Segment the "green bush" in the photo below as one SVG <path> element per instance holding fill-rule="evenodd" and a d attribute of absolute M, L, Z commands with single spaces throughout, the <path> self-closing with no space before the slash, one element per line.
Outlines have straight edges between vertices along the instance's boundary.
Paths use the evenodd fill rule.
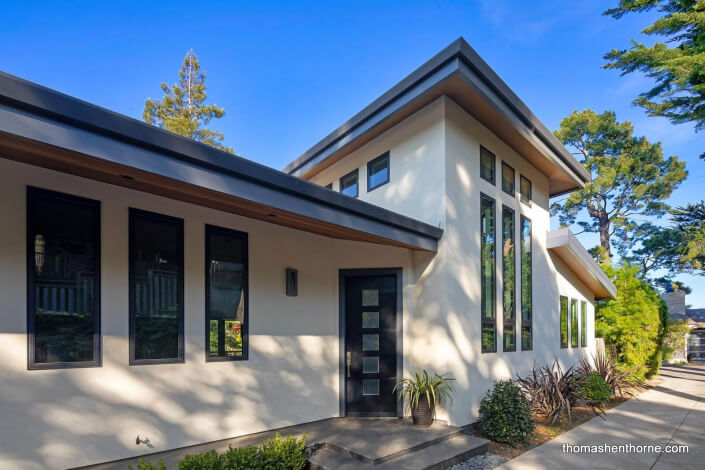
<path fill-rule="evenodd" d="M 582 392 L 585 399 L 598 404 L 601 405 L 609 401 L 611 394 L 611 389 L 608 383 L 597 373 L 592 373 L 583 378 L 581 386 L 582 386 Z"/>
<path fill-rule="evenodd" d="M 662 351 L 663 359 L 667 361 L 672 360 L 676 349 L 674 347 L 665 345 L 662 347 Z"/>
<path fill-rule="evenodd" d="M 525 439 L 534 429 L 534 423 L 531 416 L 530 405 L 528 400 L 519 387 L 510 381 L 494 381 L 494 388 L 488 392 L 481 402 L 480 409 L 479 429 L 487 436 L 494 441 L 513 445 Z"/>
<path fill-rule="evenodd" d="M 638 266 L 624 263 L 615 267 L 603 264 L 603 268 L 612 279 L 617 287 L 617 296 L 614 300 L 598 301 L 596 315 L 596 336 L 604 338 L 606 342 L 614 345 L 617 353 L 616 359 L 619 370 L 627 372 L 632 380 L 641 381 L 657 373 L 660 363 L 661 348 L 663 336 L 668 317 L 668 312 L 664 302 L 660 298 L 658 294 L 647 282 L 640 278 Z"/>
<path fill-rule="evenodd" d="M 179 462 L 178 467 L 179 470 L 224 470 L 229 467 L 223 466 L 222 457 L 214 450 L 212 450 L 207 452 L 198 454 L 186 455 L 184 459 Z"/>
<path fill-rule="evenodd" d="M 161 459 L 159 460 L 158 464 L 154 464 L 150 462 L 146 462 L 144 458 L 140 458 L 137 465 L 137 470 L 167 470 L 167 468 Z M 128 470 L 133 470 L 132 465 L 128 465 Z"/>
<path fill-rule="evenodd" d="M 274 439 L 270 439 L 258 447 L 229 448 L 224 454 L 220 455 L 214 450 L 203 453 L 188 455 L 178 463 L 178 470 L 300 470 L 305 468 L 307 462 L 305 454 L 305 436 L 300 439 L 288 436 L 284 439 L 277 433 Z M 168 470 L 160 459 L 158 466 L 140 459 L 136 470 Z M 133 470 L 130 464 L 127 469 Z"/>

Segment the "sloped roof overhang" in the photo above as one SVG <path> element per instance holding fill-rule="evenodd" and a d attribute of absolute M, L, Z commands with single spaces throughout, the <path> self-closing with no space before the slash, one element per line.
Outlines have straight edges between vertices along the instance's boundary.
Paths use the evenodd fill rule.
<path fill-rule="evenodd" d="M 331 191 L 295 177 L 80 100 L 4 73 L 0 73 L 0 156 L 6 158 L 168 197 L 334 238 L 396 246 L 425 251 L 436 251 L 442 229 L 382 208 Z"/>
<path fill-rule="evenodd" d="M 556 254 L 566 265 L 593 293 L 596 299 L 612 299 L 616 298 L 617 291 L 615 285 L 568 228 L 564 228 L 548 232 L 546 245 L 548 250 Z"/>
<path fill-rule="evenodd" d="M 550 195 L 555 196 L 583 187 L 590 179 L 590 175 L 568 150 L 555 137 L 462 37 L 454 42 L 308 150 L 284 168 L 284 172 L 304 178 L 310 178 L 441 96 L 445 95 L 451 98 L 529 161 L 548 177 L 550 182 Z"/>

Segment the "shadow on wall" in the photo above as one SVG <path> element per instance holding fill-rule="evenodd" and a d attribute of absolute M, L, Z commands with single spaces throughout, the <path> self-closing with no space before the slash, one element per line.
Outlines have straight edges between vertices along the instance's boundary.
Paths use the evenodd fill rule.
<path fill-rule="evenodd" d="M 458 163 L 453 163 L 454 172 L 449 172 L 448 193 L 446 197 L 446 227 L 437 257 L 430 261 L 416 257 L 416 272 L 426 270 L 419 278 L 415 310 L 411 314 L 413 321 L 405 323 L 406 372 L 421 368 L 440 373 L 449 373 L 457 379 L 454 405 L 438 415 L 442 419 L 449 417 L 453 424 L 466 424 L 477 420 L 480 401 L 495 379 L 515 379 L 517 374 L 527 375 L 535 360 L 539 365 L 550 364 L 557 358 L 564 370 L 578 362 L 589 350 L 585 348 L 573 348 L 563 349 L 559 347 L 558 275 L 545 247 L 545 232 L 548 228 L 547 200 L 538 196 L 530 210 L 521 205 L 521 212 L 527 211 L 533 222 L 533 350 L 522 352 L 519 334 L 515 352 L 502 352 L 502 300 L 501 243 L 499 239 L 496 255 L 496 293 L 497 353 L 482 353 L 480 338 L 481 326 L 480 305 L 481 293 L 479 284 L 480 262 L 480 217 L 479 188 L 473 186 L 472 171 L 468 166 L 471 160 L 464 159 Z M 496 214 L 499 214 L 504 196 L 496 194 Z M 495 216 L 497 236 L 501 237 L 501 217 Z M 516 302 L 520 305 L 520 291 L 517 281 Z M 519 210 L 516 206 L 515 227 L 518 222 Z M 435 285 L 427 290 L 425 283 Z M 435 292 L 442 285 L 442 293 Z M 516 316 L 522 313 L 517 309 Z"/>
<path fill-rule="evenodd" d="M 126 366 L 127 357 L 105 353 L 103 368 L 21 372 L 3 366 L 0 370 L 0 408 L 4 411 L 0 426 L 0 460 L 11 468 L 62 468 L 122 458 L 235 436 L 330 416 L 337 414 L 337 368 L 332 372 L 326 357 L 332 351 L 337 354 L 337 338 L 325 337 L 254 336 L 251 340 L 249 362 L 204 363 L 203 352 L 187 342 L 185 349 L 198 351 L 187 355 L 185 365 Z M 24 334 L 3 334 L 0 343 L 0 354 L 14 364 L 27 362 L 17 351 L 25 351 L 26 342 Z M 143 440 L 148 439 L 154 448 L 134 444 L 138 434 Z M 117 339 L 108 337 L 103 340 L 110 343 Z"/>

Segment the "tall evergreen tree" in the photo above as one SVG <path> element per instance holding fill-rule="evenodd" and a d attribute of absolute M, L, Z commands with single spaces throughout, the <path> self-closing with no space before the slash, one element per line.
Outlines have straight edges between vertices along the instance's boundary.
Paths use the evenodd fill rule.
<path fill-rule="evenodd" d="M 705 0 L 620 0 L 618 7 L 607 10 L 604 14 L 618 19 L 631 12 L 644 12 L 655 9 L 664 14 L 650 26 L 642 31 L 645 35 L 666 37 L 666 42 L 657 42 L 650 47 L 633 39 L 631 49 L 614 49 L 604 56 L 608 63 L 604 67 L 622 70 L 622 75 L 638 71 L 642 72 L 656 81 L 655 86 L 639 95 L 634 104 L 644 108 L 651 116 L 665 116 L 675 123 L 694 122 L 697 130 L 705 129 Z"/>
<path fill-rule="evenodd" d="M 634 137 L 632 124 L 627 121 L 621 123 L 617 121 L 614 112 L 609 111 L 599 114 L 591 110 L 576 111 L 561 121 L 559 130 L 553 132 L 564 144 L 575 149 L 581 157 L 581 162 L 592 175 L 592 181 L 582 189 L 572 193 L 562 202 L 552 203 L 551 210 L 559 216 L 561 225 L 569 225 L 577 222 L 585 232 L 599 233 L 601 243 L 608 261 L 612 252 L 612 237 L 616 234 L 621 241 L 629 242 L 631 235 L 639 225 L 638 216 L 660 216 L 666 213 L 668 207 L 665 200 L 686 177 L 685 163 L 674 157 L 664 158 L 661 143 L 652 144 L 644 137 Z M 583 211 L 587 214 L 588 220 L 577 220 Z"/>
<path fill-rule="evenodd" d="M 193 50 L 189 50 L 184 59 L 179 75 L 179 81 L 170 87 L 165 82 L 161 83 L 161 88 L 164 93 L 163 98 L 159 101 L 147 99 L 143 113 L 143 119 L 148 123 L 228 152 L 233 153 L 233 149 L 222 144 L 224 138 L 223 134 L 207 127 L 211 120 L 223 117 L 225 109 L 214 104 L 206 105 L 206 73 L 201 71 L 199 62 Z"/>

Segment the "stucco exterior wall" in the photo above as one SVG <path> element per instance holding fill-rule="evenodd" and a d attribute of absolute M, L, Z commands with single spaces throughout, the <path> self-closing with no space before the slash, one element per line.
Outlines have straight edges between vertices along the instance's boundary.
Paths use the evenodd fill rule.
<path fill-rule="evenodd" d="M 446 227 L 437 255 L 430 264 L 417 287 L 416 311 L 410 312 L 417 327 L 408 329 L 408 344 L 416 344 L 407 359 L 409 368 L 421 367 L 449 373 L 457 379 L 457 395 L 453 405 L 444 414 L 452 424 L 460 425 L 477 420 L 480 401 L 495 379 L 509 379 L 528 372 L 535 360 L 541 364 L 558 359 L 563 367 L 569 367 L 590 351 L 585 348 L 561 349 L 559 339 L 559 294 L 593 302 L 588 289 L 558 260 L 549 255 L 545 245 L 546 235 L 550 228 L 548 206 L 548 179 L 513 150 L 451 100 L 444 97 L 446 193 L 445 197 Z M 482 353 L 480 341 L 480 191 L 496 200 L 496 235 L 501 239 L 501 210 L 503 204 L 515 210 L 516 239 L 518 244 L 519 213 L 532 219 L 533 285 L 533 350 L 523 351 L 517 334 L 517 352 L 502 352 L 502 292 L 501 241 L 498 246 L 496 272 L 497 353 Z M 496 154 L 497 182 L 493 185 L 480 178 L 480 144 Z M 517 191 L 513 197 L 501 191 L 500 178 L 501 160 L 515 168 Z M 532 181 L 533 201 L 530 206 L 519 202 L 518 191 L 519 173 Z M 593 303 L 589 307 L 589 344 L 594 351 Z M 517 278 L 516 300 L 519 306 L 520 283 Z M 519 256 L 517 247 L 517 274 L 519 270 Z"/>
<path fill-rule="evenodd" d="M 438 412 L 438 418 L 447 420 L 452 424 L 463 425 L 477 420 L 480 401 L 495 379 L 509 379 L 528 372 L 536 359 L 539 364 L 551 363 L 557 358 L 564 368 L 572 366 L 584 355 L 591 357 L 595 350 L 594 333 L 594 298 L 589 289 L 557 258 L 546 250 L 546 237 L 550 227 L 548 178 L 448 97 L 442 97 L 311 179 L 322 186 L 334 181 L 334 189 L 338 191 L 338 178 L 359 167 L 360 174 L 360 198 L 433 224 L 436 219 L 443 220 L 444 233 L 435 256 L 424 253 L 414 253 L 415 286 L 413 308 L 406 312 L 404 327 L 405 373 L 420 368 L 451 375 L 457 379 L 457 393 L 453 406 Z M 501 211 L 504 204 L 515 211 L 516 240 L 519 244 L 519 215 L 532 219 L 533 325 L 533 350 L 522 352 L 517 321 L 517 352 L 503 352 L 501 241 L 498 247 L 496 273 L 497 353 L 482 353 L 480 341 L 480 192 L 495 199 L 497 237 L 501 239 Z M 588 348 L 560 348 L 559 295 L 588 301 Z M 386 150 L 390 151 L 390 184 L 366 193 L 366 163 Z M 494 186 L 480 178 L 480 145 L 496 154 L 496 182 Z M 501 190 L 501 161 L 514 168 L 516 189 L 513 197 Z M 532 205 L 521 203 L 519 199 L 519 174 L 527 177 L 532 183 Z M 405 180 L 422 182 L 413 191 L 401 193 L 395 189 Z M 430 150 L 416 154 L 397 150 L 411 148 Z M 443 213 L 441 217 L 427 211 L 440 206 Z M 520 301 L 520 281 L 516 281 L 517 306 Z M 516 261 L 518 274 L 520 260 L 517 246 Z M 374 198 L 385 193 L 385 187 L 390 197 Z"/>
<path fill-rule="evenodd" d="M 358 168 L 359 199 L 428 223 L 441 228 L 445 228 L 444 191 L 445 180 L 444 159 L 444 105 L 443 98 L 439 98 L 387 131 L 313 177 L 309 181 L 325 186 L 332 182 L 334 191 L 339 191 L 339 178 Z M 367 192 L 367 163 L 387 151 L 390 151 L 390 182 Z"/>
<path fill-rule="evenodd" d="M 413 303 L 412 256 L 408 250 L 335 240 L 143 193 L 0 159 L 0 211 L 3 227 L 0 233 L 0 357 L 0 469 L 37 469 L 73 467 L 241 435 L 297 423 L 338 416 L 338 347 L 338 270 L 342 268 L 404 267 L 404 309 Z M 25 202 L 27 185 L 68 193 L 101 201 L 101 245 L 103 367 L 95 368 L 27 371 Z M 185 364 L 128 366 L 128 207 L 135 207 L 185 219 Z M 206 363 L 204 347 L 204 227 L 206 223 L 248 232 L 250 266 L 249 361 Z M 299 297 L 285 297 L 284 267 L 299 269 Z M 151 447 L 135 444 L 136 435 L 149 439 Z"/>

